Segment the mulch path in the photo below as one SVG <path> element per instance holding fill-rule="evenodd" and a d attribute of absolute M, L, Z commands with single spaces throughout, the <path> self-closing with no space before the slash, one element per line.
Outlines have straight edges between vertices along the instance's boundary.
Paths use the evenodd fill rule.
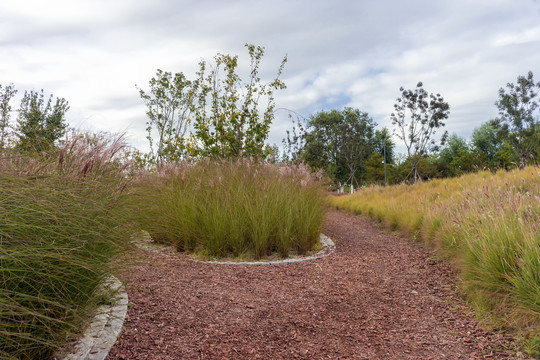
<path fill-rule="evenodd" d="M 326 219 L 324 233 L 336 242 L 336 251 L 326 258 L 294 264 L 263 266 L 238 266 L 195 263 L 182 256 L 136 250 L 146 260 L 132 266 L 125 276 L 130 305 L 122 333 L 107 359 L 397 359 L 511 359 L 508 353 L 514 346 L 510 337 L 481 330 L 457 292 L 455 276 L 449 268 L 434 258 L 430 252 L 382 230 L 366 219 L 331 210 Z"/>

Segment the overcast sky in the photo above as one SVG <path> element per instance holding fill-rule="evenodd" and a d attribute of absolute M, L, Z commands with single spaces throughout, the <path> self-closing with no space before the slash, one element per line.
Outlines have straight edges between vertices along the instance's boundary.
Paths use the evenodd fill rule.
<path fill-rule="evenodd" d="M 14 84 L 20 95 L 26 90 L 40 90 L 67 99 L 71 107 L 66 117 L 71 126 L 92 131 L 127 132 L 129 143 L 147 151 L 145 135 L 145 107 L 134 85 L 145 88 L 157 69 L 182 73 L 193 79 L 200 59 L 211 60 L 217 52 L 239 56 L 241 69 L 248 67 L 245 43 L 264 46 L 267 52 L 261 64 L 262 76 L 269 80 L 274 76 L 284 55 L 289 58 L 282 77 L 288 88 L 276 94 L 277 107 L 291 109 L 306 117 L 319 111 L 353 106 L 369 113 L 380 126 L 392 127 L 389 118 L 401 86 L 412 89 L 421 80 L 428 92 L 440 93 L 450 105 L 451 112 L 446 129 L 468 139 L 474 128 L 497 115 L 496 102 L 498 89 L 531 70 L 540 81 L 540 2 L 535 0 L 454 0 L 450 1 L 352 0 L 249 0 L 200 0 L 196 1 L 172 0 L 133 1 L 125 0 L 16 0 L 0 0 L 0 85 Z M 292 124 L 284 112 L 278 112 L 270 133 L 269 143 L 279 144 Z M 19 107 L 16 99 L 11 106 Z"/>

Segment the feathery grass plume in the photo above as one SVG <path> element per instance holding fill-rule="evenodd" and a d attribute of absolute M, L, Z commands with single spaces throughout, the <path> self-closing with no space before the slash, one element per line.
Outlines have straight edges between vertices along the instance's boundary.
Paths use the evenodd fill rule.
<path fill-rule="evenodd" d="M 398 185 L 386 188 L 372 187 L 349 196 L 331 197 L 330 201 L 334 207 L 372 216 L 411 235 L 417 234 L 427 244 L 439 250 L 441 254 L 454 263 L 461 273 L 464 287 L 471 300 L 485 315 L 498 320 L 500 326 L 509 326 L 528 336 L 539 344 L 540 330 L 540 169 L 530 166 L 524 169 L 507 172 L 502 170 L 494 174 L 486 171 L 451 179 L 435 180 L 414 185 Z"/>
<path fill-rule="evenodd" d="M 124 167 L 115 156 L 121 147 L 121 143 L 117 141 L 105 145 L 98 143 L 91 146 L 84 138 L 76 137 L 68 142 L 56 156 L 29 158 L 15 154 L 3 154 L 0 170 L 0 359 L 24 359 L 47 358 L 73 334 L 79 332 L 87 316 L 96 306 L 95 291 L 116 265 L 113 261 L 127 244 L 120 194 L 125 185 Z"/>
<path fill-rule="evenodd" d="M 250 159 L 242 161 L 223 160 L 219 162 L 206 160 L 195 164 L 185 162 L 164 167 L 157 174 L 148 174 L 141 178 L 132 197 L 135 202 L 133 206 L 145 210 L 137 212 L 134 220 L 142 230 L 148 231 L 154 240 L 174 244 L 178 250 L 196 254 L 205 258 L 224 257 L 228 256 L 259 259 L 276 252 L 284 258 L 292 252 L 303 254 L 313 249 L 318 242 L 325 209 L 324 191 L 321 186 L 320 175 L 311 174 L 306 167 L 289 165 L 280 167 L 269 164 L 261 164 Z"/>

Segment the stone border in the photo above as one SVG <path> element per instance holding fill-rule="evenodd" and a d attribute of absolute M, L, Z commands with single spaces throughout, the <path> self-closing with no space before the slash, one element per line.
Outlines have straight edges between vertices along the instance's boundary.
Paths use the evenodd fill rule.
<path fill-rule="evenodd" d="M 102 305 L 97 310 L 97 314 L 86 330 L 82 338 L 80 338 L 71 353 L 60 358 L 63 360 L 104 360 L 115 343 L 120 333 L 127 312 L 128 296 L 122 283 L 115 276 L 110 276 L 103 285 L 106 289 L 115 293 L 115 302 L 111 305 Z"/>
<path fill-rule="evenodd" d="M 233 261 L 212 261 L 200 260 L 187 256 L 190 261 L 209 264 L 230 265 L 248 266 L 267 265 L 275 265 L 288 264 L 309 261 L 321 258 L 329 255 L 335 251 L 335 243 L 328 237 L 321 233 L 320 236 L 320 242 L 323 248 L 322 250 L 315 254 L 310 256 L 300 256 L 282 260 L 272 261 L 237 262 Z M 179 254 L 173 250 L 171 246 L 153 243 L 149 235 L 150 234 L 145 234 L 133 242 L 135 245 L 145 250 L 153 252 L 164 252 L 169 255 Z"/>

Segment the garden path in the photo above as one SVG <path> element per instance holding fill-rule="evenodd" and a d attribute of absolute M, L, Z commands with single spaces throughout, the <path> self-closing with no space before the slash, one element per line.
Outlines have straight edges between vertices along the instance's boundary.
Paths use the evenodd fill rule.
<path fill-rule="evenodd" d="M 368 220 L 332 210 L 326 217 L 324 233 L 336 242 L 336 251 L 330 256 L 313 261 L 291 264 L 264 266 L 236 266 L 195 263 L 182 256 L 136 250 L 145 259 L 130 268 L 125 277 L 130 304 L 122 333 L 107 359 L 399 359 L 506 359 L 508 350 L 514 346 L 510 338 L 480 329 L 457 292 L 455 278 L 451 270 L 433 257 L 423 248 L 382 230 Z"/>

